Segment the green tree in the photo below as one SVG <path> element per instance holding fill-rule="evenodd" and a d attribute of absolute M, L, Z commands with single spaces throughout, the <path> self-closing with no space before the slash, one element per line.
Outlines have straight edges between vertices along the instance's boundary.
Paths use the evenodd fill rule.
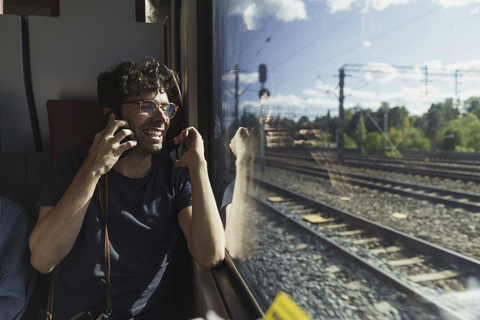
<path fill-rule="evenodd" d="M 379 150 L 383 149 L 383 134 L 379 132 L 369 132 L 368 134 L 367 132 L 366 143 L 366 148 L 369 149 L 374 149 Z"/>
<path fill-rule="evenodd" d="M 400 107 L 397 106 L 389 110 L 388 117 L 388 127 L 392 126 L 396 128 L 397 129 L 403 129 L 409 117 L 409 113 L 407 109 L 404 106 Z"/>
<path fill-rule="evenodd" d="M 455 120 L 461 115 L 457 106 L 454 102 L 452 98 L 448 98 L 450 99 L 446 99 L 444 103 L 432 104 L 426 115 L 422 124 L 423 131 L 425 132 L 425 136 L 430 139 L 432 146 L 439 148 L 441 148 L 442 138 L 450 123 Z M 414 127 L 418 127 L 416 122 Z"/>
<path fill-rule="evenodd" d="M 295 129 L 297 130 L 304 129 L 311 129 L 311 125 L 308 117 L 307 116 L 303 116 L 299 118 L 299 119 L 295 125 Z"/>
<path fill-rule="evenodd" d="M 408 128 L 406 131 L 405 139 L 398 144 L 398 148 L 401 150 L 422 151 L 428 151 L 431 147 L 429 139 L 422 136 L 418 129 L 414 128 Z"/>
<path fill-rule="evenodd" d="M 351 137 L 344 133 L 343 135 L 344 141 L 344 148 L 347 149 L 356 149 L 357 147 L 357 146 L 355 142 Z"/>
<path fill-rule="evenodd" d="M 447 144 L 453 142 L 455 151 L 462 152 L 480 152 L 480 147 L 479 143 L 480 139 L 480 121 L 478 117 L 473 113 L 475 112 L 471 112 L 466 114 L 466 115 L 451 122 L 448 128 L 445 132 L 445 134 L 453 134 L 455 135 L 454 139 L 448 139 L 444 141 L 445 144 L 450 150 L 452 146 Z"/>
<path fill-rule="evenodd" d="M 357 142 L 357 146 L 362 150 L 362 154 L 366 154 L 366 144 L 367 132 L 363 116 L 363 113 L 360 112 L 360 116 L 355 133 L 355 138 Z"/>

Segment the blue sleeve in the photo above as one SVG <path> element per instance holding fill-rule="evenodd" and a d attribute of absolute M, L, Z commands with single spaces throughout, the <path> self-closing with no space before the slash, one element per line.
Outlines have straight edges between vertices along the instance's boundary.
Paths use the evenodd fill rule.
<path fill-rule="evenodd" d="M 0 197 L 0 299 L 0 308 L 2 315 L 2 319 L 20 319 L 24 312 L 30 298 L 35 282 L 36 276 L 36 272 L 30 263 L 30 252 L 28 246 L 28 241 L 30 229 L 28 217 L 25 211 L 21 206 L 6 198 Z"/>
<path fill-rule="evenodd" d="M 235 178 L 227 187 L 224 193 L 222 204 L 220 209 L 220 213 L 222 221 L 224 227 L 225 229 L 226 223 L 226 206 L 232 203 L 234 190 Z"/>
<path fill-rule="evenodd" d="M 177 214 L 183 209 L 187 207 L 192 206 L 192 192 L 191 181 L 189 173 L 188 168 L 180 168 L 179 173 L 177 180 L 176 195 L 176 200 Z"/>

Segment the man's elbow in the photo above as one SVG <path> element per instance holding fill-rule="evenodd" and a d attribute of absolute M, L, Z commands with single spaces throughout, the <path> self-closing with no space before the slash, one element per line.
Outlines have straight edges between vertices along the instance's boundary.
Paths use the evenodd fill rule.
<path fill-rule="evenodd" d="M 31 238 L 30 241 L 30 249 L 31 253 L 30 262 L 33 267 L 38 271 L 41 273 L 46 274 L 50 273 L 53 269 L 53 267 L 48 266 L 45 262 L 44 255 L 38 252 L 38 249 L 34 249 L 36 248 L 31 244 L 33 244 Z"/>
<path fill-rule="evenodd" d="M 202 259 L 195 259 L 196 261 L 201 267 L 209 269 L 216 267 L 222 263 L 225 257 L 225 253 L 224 250 L 219 251 L 217 252 L 213 255 L 209 257 L 206 257 Z"/>
<path fill-rule="evenodd" d="M 42 263 L 41 259 L 38 258 L 32 253 L 30 260 L 32 266 L 38 271 L 43 274 L 47 274 L 51 272 L 53 269 L 53 268 L 46 265 L 47 264 Z"/>

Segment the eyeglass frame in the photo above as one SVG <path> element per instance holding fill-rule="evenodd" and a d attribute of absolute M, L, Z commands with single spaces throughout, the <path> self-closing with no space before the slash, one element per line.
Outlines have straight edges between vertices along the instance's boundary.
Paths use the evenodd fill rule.
<path fill-rule="evenodd" d="M 138 106 L 141 111 L 141 106 L 143 102 L 152 102 L 154 103 L 156 107 L 154 111 L 151 115 L 148 116 L 144 113 L 140 112 L 140 115 L 145 116 L 143 117 L 149 118 L 153 116 L 157 111 L 158 109 L 162 109 L 163 114 L 170 120 L 171 119 L 175 116 L 178 110 L 178 106 L 175 104 L 171 102 L 166 103 L 162 104 L 159 104 L 153 100 L 147 99 L 145 100 L 137 100 L 122 102 L 120 104 L 134 103 L 138 103 Z M 163 107 L 161 106 L 166 105 L 170 105 L 170 104 L 174 106 L 175 107 L 175 111 L 172 117 L 168 117 Z"/>

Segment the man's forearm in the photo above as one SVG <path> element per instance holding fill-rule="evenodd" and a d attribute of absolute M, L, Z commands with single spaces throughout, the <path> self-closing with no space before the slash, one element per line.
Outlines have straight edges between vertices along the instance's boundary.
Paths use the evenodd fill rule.
<path fill-rule="evenodd" d="M 207 163 L 203 161 L 194 167 L 189 169 L 192 185 L 192 213 L 191 236 L 191 250 L 192 255 L 199 264 L 205 267 L 212 267 L 220 263 L 224 258 L 225 238 L 222 224 L 213 193 L 208 176 Z"/>
<path fill-rule="evenodd" d="M 70 186 L 60 200 L 51 210 L 47 212 L 48 208 L 42 207 L 38 221 L 30 237 L 29 243 L 32 255 L 31 260 L 33 266 L 42 273 L 49 273 L 70 251 L 74 244 L 83 223 L 84 217 L 94 191 L 98 179 L 97 175 L 82 167 L 73 180 Z"/>

